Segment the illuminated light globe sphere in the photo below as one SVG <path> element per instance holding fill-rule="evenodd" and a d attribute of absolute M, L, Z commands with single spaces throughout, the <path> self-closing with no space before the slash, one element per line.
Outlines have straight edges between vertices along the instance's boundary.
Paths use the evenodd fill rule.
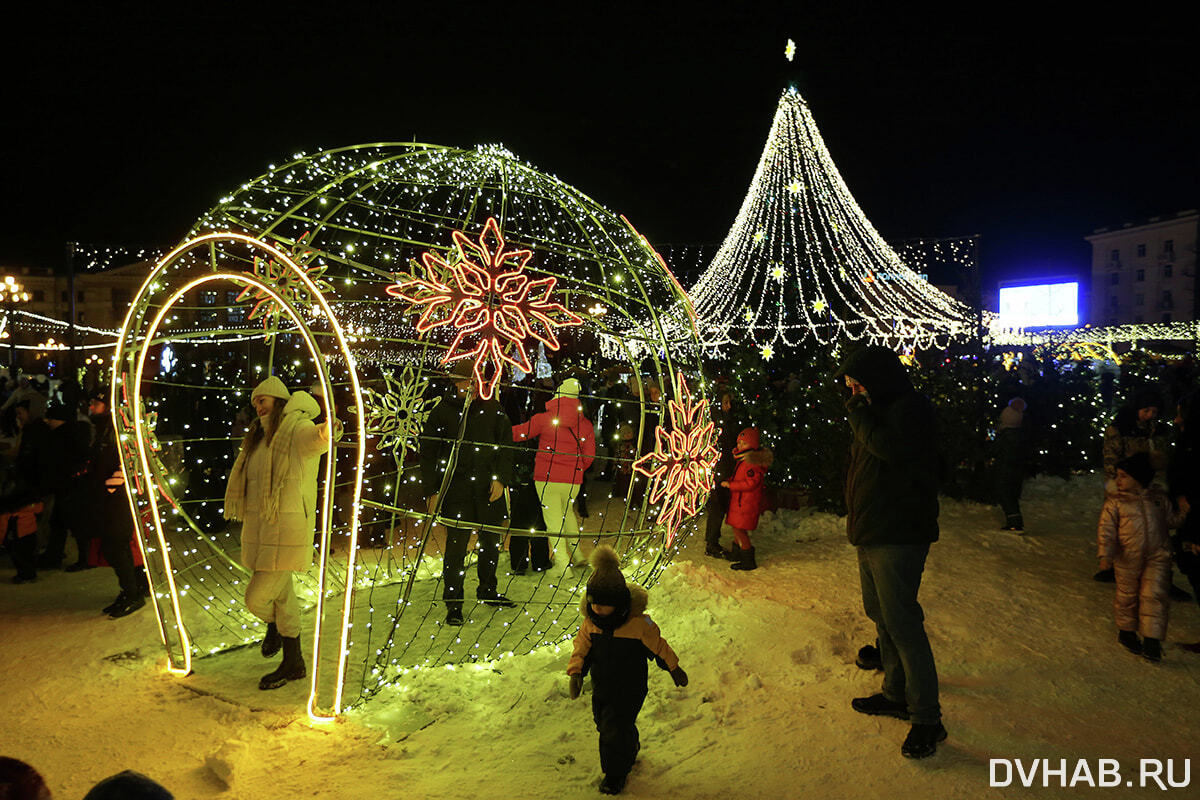
<path fill-rule="evenodd" d="M 497 608 L 475 603 L 475 555 L 467 555 L 463 627 L 446 626 L 441 577 L 445 530 L 421 480 L 422 449 L 443 444 L 424 429 L 439 403 L 463 404 L 452 387 L 465 371 L 479 397 L 496 397 L 512 418 L 540 411 L 551 393 L 533 391 L 573 376 L 583 384 L 580 401 L 595 429 L 598 456 L 587 475 L 581 533 L 565 543 L 577 563 L 601 542 L 618 550 L 627 580 L 652 585 L 690 531 L 711 487 L 716 439 L 707 408 L 692 310 L 685 294 L 656 253 L 631 224 L 578 191 L 493 145 L 470 150 L 406 143 L 357 146 L 296 157 L 243 185 L 200 219 L 182 244 L 159 263 L 135 299 L 122 333 L 115 367 L 114 406 L 131 497 L 172 670 L 189 672 L 195 657 L 221 653 L 261 640 L 264 627 L 242 604 L 248 572 L 239 564 L 239 527 L 222 519 L 225 482 L 249 417 L 250 389 L 269 374 L 332 403 L 343 433 L 320 470 L 313 568 L 297 575 L 311 680 L 310 714 L 326 717 L 369 697 L 413 668 L 491 660 L 566 641 L 578 627 L 578 605 L 590 569 L 556 564 L 548 571 L 516 575 L 503 551 L 497 569 L 498 587 L 517 607 Z M 452 448 L 505 448 L 517 461 L 532 465 L 531 445 L 453 439 Z M 496 533 L 519 536 L 510 519 Z"/>

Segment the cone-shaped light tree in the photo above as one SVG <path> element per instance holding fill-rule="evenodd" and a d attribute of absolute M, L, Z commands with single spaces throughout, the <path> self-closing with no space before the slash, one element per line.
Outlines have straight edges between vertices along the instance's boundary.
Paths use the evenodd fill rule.
<path fill-rule="evenodd" d="M 766 145 L 744 202 L 721 248 L 691 291 L 703 342 L 713 352 L 736 343 L 753 344 L 765 358 L 800 345 L 816 346 L 850 339 L 900 348 L 940 347 L 952 339 L 970 337 L 977 323 L 971 309 L 933 286 L 905 264 L 869 222 L 837 171 L 804 99 L 791 87 L 782 93 Z"/>

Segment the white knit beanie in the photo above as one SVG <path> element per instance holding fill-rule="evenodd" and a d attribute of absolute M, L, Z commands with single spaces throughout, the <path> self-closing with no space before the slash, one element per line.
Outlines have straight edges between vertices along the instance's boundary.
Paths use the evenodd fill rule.
<path fill-rule="evenodd" d="M 258 396 L 263 395 L 278 398 L 285 400 L 289 400 L 291 396 L 281 379 L 276 376 L 270 376 L 257 385 L 252 392 L 251 400 Z"/>
<path fill-rule="evenodd" d="M 581 389 L 581 385 L 577 379 L 573 378 L 567 378 L 560 383 L 556 390 L 556 396 L 577 398 Z"/>

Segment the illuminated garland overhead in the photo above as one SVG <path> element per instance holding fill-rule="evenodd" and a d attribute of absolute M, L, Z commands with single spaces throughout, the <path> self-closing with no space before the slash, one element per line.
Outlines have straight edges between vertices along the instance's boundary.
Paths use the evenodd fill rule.
<path fill-rule="evenodd" d="M 977 322 L 971 309 L 937 289 L 911 269 L 879 235 L 859 207 L 838 172 L 803 98 L 792 88 L 782 94 L 768 139 L 744 202 L 720 250 L 690 292 L 700 324 L 702 341 L 711 350 L 739 341 L 756 345 L 765 359 L 787 347 L 852 339 L 898 347 L 935 347 L 973 334 Z"/>
<path fill-rule="evenodd" d="M 993 345 L 1032 345 L 1062 343 L 1084 343 L 1089 342 L 1109 346 L 1116 343 L 1132 343 L 1156 341 L 1171 341 L 1200 343 L 1200 321 L 1178 321 L 1167 323 L 1152 323 L 1094 327 L 1088 326 L 1066 329 L 1026 330 L 1014 328 L 997 328 L 990 331 L 988 342 Z"/>

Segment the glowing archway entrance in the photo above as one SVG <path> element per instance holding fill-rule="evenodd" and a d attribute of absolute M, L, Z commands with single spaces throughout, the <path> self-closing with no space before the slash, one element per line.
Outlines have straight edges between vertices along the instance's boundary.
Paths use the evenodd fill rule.
<path fill-rule="evenodd" d="M 244 375 L 240 383 L 210 387 L 237 396 L 248 393 L 247 385 L 275 372 L 291 353 L 279 343 L 284 339 L 307 358 L 292 358 L 291 366 L 311 368 L 312 385 L 323 398 L 334 398 L 337 386 L 357 398 L 360 384 L 346 338 L 317 280 L 294 257 L 269 244 L 242 234 L 221 232 L 202 235 L 179 246 L 160 261 L 140 289 L 125 320 L 114 363 L 112 405 L 130 504 L 152 591 L 152 603 L 168 655 L 168 670 L 178 674 L 190 674 L 195 646 L 189 624 L 203 625 L 205 620 L 186 619 L 180 597 L 199 593 L 204 610 L 219 602 L 224 613 L 210 627 L 210 653 L 259 640 L 258 622 L 238 606 L 239 587 L 248 574 L 229 553 L 230 532 L 198 521 L 196 510 L 177 488 L 176 472 L 164 463 L 172 459 L 158 409 L 163 409 L 173 433 L 210 421 L 211 408 L 172 405 L 163 385 L 148 393 L 162 347 L 181 343 L 227 355 L 243 344 L 266 346 L 266 370 Z M 309 714 L 318 719 L 334 715 L 341 709 L 346 647 L 352 603 L 364 443 L 362 417 L 341 415 L 355 426 L 324 460 L 319 508 L 315 585 L 308 590 L 315 611 L 311 628 Z M 205 307 L 207 297 L 231 285 L 256 302 L 252 312 L 217 321 Z M 344 532 L 349 544 L 343 561 L 329 558 L 333 543 L 334 496 L 340 484 L 348 487 Z M 237 448 L 233 430 L 226 437 L 179 436 L 183 451 L 216 441 L 218 447 Z M 196 470 L 213 469 L 199 460 Z"/>

